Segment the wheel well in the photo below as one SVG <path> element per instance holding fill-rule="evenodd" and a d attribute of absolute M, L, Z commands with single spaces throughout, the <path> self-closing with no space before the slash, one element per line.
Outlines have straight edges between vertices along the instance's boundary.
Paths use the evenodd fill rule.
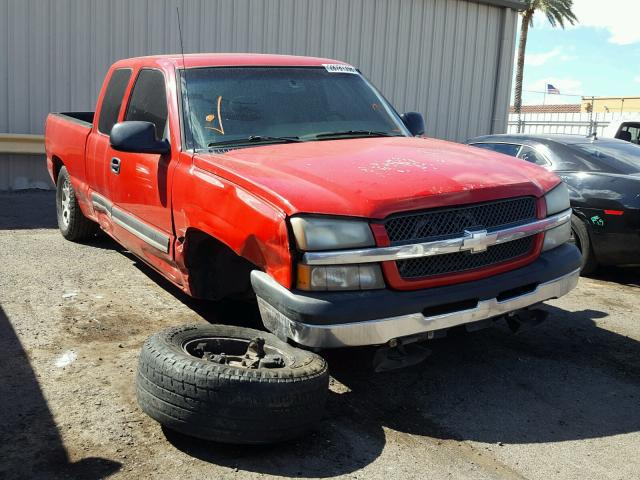
<path fill-rule="evenodd" d="M 252 270 L 259 269 L 253 263 L 238 255 L 226 245 L 215 238 L 197 229 L 189 229 L 184 239 L 185 257 L 185 264 L 189 273 L 189 280 L 191 292 L 194 297 L 212 300 L 218 300 L 229 297 L 238 298 L 253 298 L 253 291 L 250 280 L 250 274 Z"/>
<path fill-rule="evenodd" d="M 53 155 L 52 160 L 53 168 L 52 166 L 54 184 L 55 183 L 57 183 L 58 177 L 58 175 L 61 169 L 64 165 L 62 161 L 59 157 Z"/>

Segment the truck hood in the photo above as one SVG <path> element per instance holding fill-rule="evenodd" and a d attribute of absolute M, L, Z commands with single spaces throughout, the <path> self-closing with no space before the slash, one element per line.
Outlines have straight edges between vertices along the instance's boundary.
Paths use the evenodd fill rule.
<path fill-rule="evenodd" d="M 278 207 L 289 215 L 302 212 L 310 213 L 382 218 L 394 212 L 478 202 L 523 195 L 540 196 L 560 182 L 556 175 L 541 168 L 517 159 L 474 147 L 432 139 L 402 137 L 372 138 L 318 141 L 239 148 L 219 153 L 198 153 L 194 159 L 194 168 L 229 180 Z"/>

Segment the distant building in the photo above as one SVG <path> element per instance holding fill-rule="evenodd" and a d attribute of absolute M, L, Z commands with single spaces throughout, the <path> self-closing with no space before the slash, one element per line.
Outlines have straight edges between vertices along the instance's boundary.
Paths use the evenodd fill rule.
<path fill-rule="evenodd" d="M 627 113 L 634 112 L 640 112 L 640 96 L 636 97 L 582 97 L 581 110 L 583 112 L 591 112 L 591 106 L 593 103 L 593 112 Z"/>
<path fill-rule="evenodd" d="M 581 104 L 549 104 L 547 105 L 522 105 L 521 109 L 521 113 L 525 114 L 526 113 L 581 113 Z M 510 113 L 515 113 L 515 109 L 512 105 L 510 108 Z"/>

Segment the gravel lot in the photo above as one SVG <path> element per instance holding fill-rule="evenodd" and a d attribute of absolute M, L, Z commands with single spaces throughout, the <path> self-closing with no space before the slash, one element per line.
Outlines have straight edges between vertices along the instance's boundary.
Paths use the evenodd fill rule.
<path fill-rule="evenodd" d="M 326 415 L 314 434 L 295 442 L 272 447 L 242 448 L 197 441 L 164 430 L 137 409 L 134 390 L 134 374 L 138 352 L 146 336 L 159 329 L 185 322 L 230 322 L 254 325 L 258 319 L 253 308 L 241 305 L 197 303 L 185 297 L 109 239 L 103 237 L 83 246 L 65 241 L 56 230 L 53 194 L 47 191 L 0 195 L 0 478 L 230 478 L 303 477 L 385 478 L 616 479 L 640 478 L 640 268 L 608 269 L 593 278 L 584 278 L 570 296 L 549 303 L 550 319 L 538 327 L 514 335 L 506 328 L 499 327 L 432 342 L 433 355 L 421 365 L 392 373 L 373 374 L 368 367 L 371 349 L 327 352 L 333 377 Z"/>

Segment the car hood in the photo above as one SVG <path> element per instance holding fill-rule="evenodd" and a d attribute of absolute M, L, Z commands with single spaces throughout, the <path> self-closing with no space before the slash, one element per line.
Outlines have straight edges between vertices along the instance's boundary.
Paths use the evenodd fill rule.
<path fill-rule="evenodd" d="M 233 182 L 282 209 L 288 215 L 304 212 L 311 213 L 382 218 L 394 212 L 478 202 L 523 195 L 541 196 L 560 181 L 556 175 L 536 166 L 517 159 L 474 147 L 432 139 L 403 137 L 332 140 L 238 148 L 217 152 L 199 152 L 194 159 L 194 168 L 205 171 Z"/>

